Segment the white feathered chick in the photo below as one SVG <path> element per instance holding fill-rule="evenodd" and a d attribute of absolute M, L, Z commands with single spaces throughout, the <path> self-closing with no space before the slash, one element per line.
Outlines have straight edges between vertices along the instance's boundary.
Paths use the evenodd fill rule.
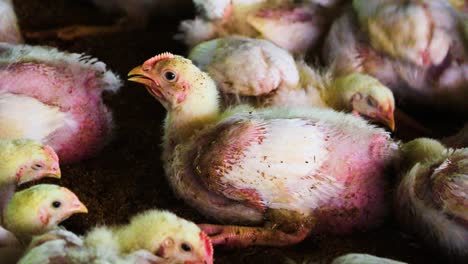
<path fill-rule="evenodd" d="M 301 59 L 295 60 L 287 51 L 275 45 L 268 41 L 243 37 L 224 37 L 201 43 L 194 47 L 190 53 L 189 58 L 201 69 L 209 73 L 216 82 L 227 105 L 242 102 L 251 102 L 256 106 L 281 106 L 298 107 L 302 106 L 311 107 L 330 108 L 340 111 L 352 112 L 385 124 L 393 130 L 395 126 L 393 114 L 394 110 L 394 100 L 392 92 L 378 81 L 370 76 L 359 74 L 349 74 L 340 77 L 333 74 L 333 66 L 323 73 L 310 67 Z"/>
<path fill-rule="evenodd" d="M 351 7 L 338 19 L 334 21 L 326 39 L 323 52 L 324 58 L 330 64 L 334 63 L 340 72 L 358 72 L 370 74 L 392 89 L 396 97 L 421 108 L 434 107 L 445 110 L 467 113 L 468 83 L 468 65 L 466 45 L 466 34 L 463 30 L 466 26 L 466 17 L 452 8 L 446 0 L 422 1 L 387 1 L 383 0 L 373 1 L 354 0 Z"/>
<path fill-rule="evenodd" d="M 58 154 L 62 164 L 74 162 L 90 157 L 99 151 L 109 140 L 112 129 L 112 117 L 111 112 L 103 102 L 102 95 L 105 91 L 115 92 L 122 86 L 119 78 L 112 72 L 106 69 L 106 65 L 94 58 L 83 54 L 61 52 L 54 48 L 38 46 L 20 45 L 13 45 L 2 43 L 0 47 L 0 139 L 9 139 L 26 138 L 36 140 L 43 144 L 51 146 Z"/>
<path fill-rule="evenodd" d="M 188 59 L 168 53 L 163 53 L 149 59 L 129 73 L 129 80 L 144 84 L 146 88 L 168 111 L 165 123 L 164 144 L 164 157 L 166 174 L 174 190 L 188 203 L 207 215 L 226 222 L 251 224 L 247 226 L 202 225 L 202 229 L 212 236 L 212 243 L 244 247 L 254 245 L 285 246 L 299 243 L 311 232 L 347 233 L 360 229 L 365 229 L 378 225 L 385 215 L 385 167 L 393 160 L 396 146 L 387 132 L 351 115 L 323 109 L 273 108 L 258 110 L 245 106 L 240 106 L 224 112 L 220 112 L 218 92 L 215 82 Z"/>

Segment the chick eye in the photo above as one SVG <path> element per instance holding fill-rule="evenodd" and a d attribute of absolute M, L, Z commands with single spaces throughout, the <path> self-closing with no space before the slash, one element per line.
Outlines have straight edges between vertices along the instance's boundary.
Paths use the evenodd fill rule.
<path fill-rule="evenodd" d="M 53 201 L 52 203 L 52 207 L 55 208 L 59 208 L 61 206 L 61 202 L 59 201 Z"/>
<path fill-rule="evenodd" d="M 189 246 L 187 243 L 182 243 L 181 245 L 181 249 L 186 252 L 190 252 L 191 250 L 190 244 Z"/>
<path fill-rule="evenodd" d="M 176 74 L 174 72 L 168 71 L 164 73 L 164 76 L 166 80 L 170 81 L 174 81 L 176 78 Z"/>
<path fill-rule="evenodd" d="M 367 100 L 367 104 L 371 107 L 375 107 L 377 106 L 377 102 L 371 97 L 368 97 Z"/>
<path fill-rule="evenodd" d="M 43 165 L 39 163 L 35 163 L 37 164 L 34 164 L 30 167 L 34 170 L 39 170 L 43 168 Z"/>

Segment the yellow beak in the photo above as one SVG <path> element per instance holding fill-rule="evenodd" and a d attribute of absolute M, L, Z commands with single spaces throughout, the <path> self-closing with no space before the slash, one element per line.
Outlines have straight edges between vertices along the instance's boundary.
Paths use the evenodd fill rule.
<path fill-rule="evenodd" d="M 135 82 L 143 84 L 149 87 L 152 82 L 151 78 L 149 77 L 145 71 L 144 72 L 141 66 L 137 66 L 130 71 L 127 76 L 129 81 Z"/>
<path fill-rule="evenodd" d="M 395 126 L 395 121 L 392 113 L 391 117 L 389 117 L 383 120 L 383 122 L 392 132 L 395 131 L 396 125 Z"/>
<path fill-rule="evenodd" d="M 88 209 L 87 208 L 84 204 L 80 202 L 79 205 L 78 205 L 74 208 L 73 213 L 88 213 Z"/>
<path fill-rule="evenodd" d="M 88 209 L 87 208 L 78 198 L 75 194 L 68 189 L 64 187 L 61 187 L 61 188 L 64 192 L 68 194 L 68 196 L 71 201 L 70 206 L 69 213 L 73 214 L 78 213 L 88 213 Z"/>

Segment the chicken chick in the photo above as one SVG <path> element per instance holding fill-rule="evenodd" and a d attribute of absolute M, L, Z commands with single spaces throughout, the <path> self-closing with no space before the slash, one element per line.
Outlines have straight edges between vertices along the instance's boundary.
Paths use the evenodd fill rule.
<path fill-rule="evenodd" d="M 44 146 L 35 141 L 26 139 L 6 140 L 0 140 L 0 186 L 2 186 L 13 183 L 16 185 L 40 179 L 46 177 L 60 178 L 61 174 L 57 154 L 48 146 Z"/>
<path fill-rule="evenodd" d="M 295 61 L 289 53 L 268 41 L 243 37 L 226 37 L 205 42 L 198 45 L 191 51 L 189 58 L 201 69 L 209 73 L 216 82 L 228 104 L 238 98 L 255 97 L 254 106 L 310 106 L 336 109 L 334 110 L 352 112 L 385 124 L 393 130 L 395 126 L 393 114 L 394 110 L 394 100 L 392 92 L 377 80 L 369 76 L 357 73 L 335 78 L 332 68 L 321 74 L 310 67 L 302 60 Z"/>
<path fill-rule="evenodd" d="M 402 262 L 389 259 L 385 258 L 378 257 L 366 254 L 361 254 L 351 253 L 339 257 L 333 260 L 334 261 L 330 264 L 405 264 L 405 262 Z"/>
<path fill-rule="evenodd" d="M 78 161 L 91 156 L 100 150 L 110 138 L 112 127 L 112 119 L 111 112 L 104 104 L 101 96 L 104 91 L 116 92 L 122 86 L 119 79 L 113 72 L 106 70 L 105 64 L 87 55 L 61 52 L 53 48 L 36 46 L 0 44 L 0 138 L 6 139 L 27 138 L 36 140 L 46 145 L 50 145 L 57 153 L 62 163 L 69 163 Z"/>
<path fill-rule="evenodd" d="M 28 251 L 19 263 L 27 264 L 42 263 L 56 263 L 53 261 L 62 261 L 59 263 L 89 263 L 93 262 L 106 263 L 187 263 L 213 264 L 213 250 L 209 238 L 193 223 L 181 218 L 170 212 L 158 210 L 149 210 L 132 218 L 129 224 L 121 226 L 95 228 L 83 237 L 79 237 L 66 230 L 56 230 L 34 238 L 29 247 Z"/>
<path fill-rule="evenodd" d="M 180 25 L 181 34 L 176 37 L 183 39 L 186 44 L 191 47 L 203 41 L 209 40 L 214 38 L 232 35 L 241 35 L 266 39 L 291 52 L 297 54 L 304 54 L 307 50 L 315 45 L 318 39 L 324 31 L 325 17 L 323 8 L 319 4 L 303 3 L 299 3 L 289 0 L 258 0 L 242 1 L 238 0 L 224 1 L 195 1 L 194 2 L 201 14 L 192 20 L 185 20 Z"/>
<path fill-rule="evenodd" d="M 435 249 L 445 252 L 450 259 L 464 263 L 468 257 L 468 162 L 468 148 L 460 149 L 447 149 L 436 140 L 421 138 L 407 143 L 401 148 L 402 154 L 402 159 L 406 161 L 408 170 L 404 171 L 403 176 L 395 195 L 397 220 L 409 231 L 415 234 Z"/>
<path fill-rule="evenodd" d="M 48 146 L 44 146 L 35 141 L 26 139 L 4 140 L 0 140 L 0 212 L 2 212 L 14 193 L 16 186 L 28 182 L 37 180 L 46 177 L 60 178 L 61 174 L 57 154 Z M 0 235 L 0 246 L 8 239 Z"/>
<path fill-rule="evenodd" d="M 144 84 L 151 95 L 161 102 L 168 112 L 165 123 L 164 156 L 166 174 L 175 192 L 187 202 L 208 216 L 230 223 L 251 224 L 255 227 L 234 226 L 202 225 L 202 229 L 210 235 L 214 244 L 224 244 L 232 246 L 266 245 L 283 246 L 301 242 L 311 231 L 318 232 L 350 233 L 354 230 L 372 228 L 382 221 L 386 212 L 384 168 L 393 158 L 396 146 L 385 131 L 370 125 L 361 119 L 347 114 L 321 109 L 270 108 L 258 110 L 242 105 L 222 113 L 219 108 L 218 91 L 214 81 L 187 59 L 166 52 L 151 58 L 129 73 L 129 80 Z"/>
<path fill-rule="evenodd" d="M 65 220 L 75 213 L 87 213 L 87 209 L 80 201 L 75 194 L 66 188 L 50 184 L 40 184 L 15 193 L 3 211 L 2 219 L 3 227 L 14 234 L 20 241 L 27 242 L 34 235 L 39 235 L 57 227 L 59 223 Z"/>
<path fill-rule="evenodd" d="M 466 46 L 466 36 L 463 32 L 463 16 L 451 7 L 445 0 L 423 1 L 370 1 L 354 0 L 351 7 L 339 18 L 334 22 L 326 39 L 323 52 L 325 61 L 336 64 L 340 72 L 344 73 L 356 71 L 374 76 L 394 91 L 397 99 L 401 99 L 420 108 L 429 107 L 464 113 L 468 112 L 466 101 L 468 97 L 468 81 L 467 77 L 468 68 Z"/>
<path fill-rule="evenodd" d="M 23 42 L 20 30 L 18 24 L 12 1 L 10 0 L 0 0 L 0 42 L 5 42 L 15 44 L 21 43 Z"/>

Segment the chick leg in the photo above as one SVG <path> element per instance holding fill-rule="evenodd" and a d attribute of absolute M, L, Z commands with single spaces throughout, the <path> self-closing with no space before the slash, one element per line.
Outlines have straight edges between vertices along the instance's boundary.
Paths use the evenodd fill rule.
<path fill-rule="evenodd" d="M 293 233 L 287 233 L 281 230 L 277 229 L 262 227 L 225 226 L 221 225 L 201 224 L 199 226 L 210 238 L 213 245 L 224 245 L 228 247 L 237 247 L 239 248 L 251 246 L 284 246 L 296 244 L 300 242 L 306 238 L 310 232 L 310 228 L 305 227 L 305 225 L 300 225 L 298 229 Z"/>

